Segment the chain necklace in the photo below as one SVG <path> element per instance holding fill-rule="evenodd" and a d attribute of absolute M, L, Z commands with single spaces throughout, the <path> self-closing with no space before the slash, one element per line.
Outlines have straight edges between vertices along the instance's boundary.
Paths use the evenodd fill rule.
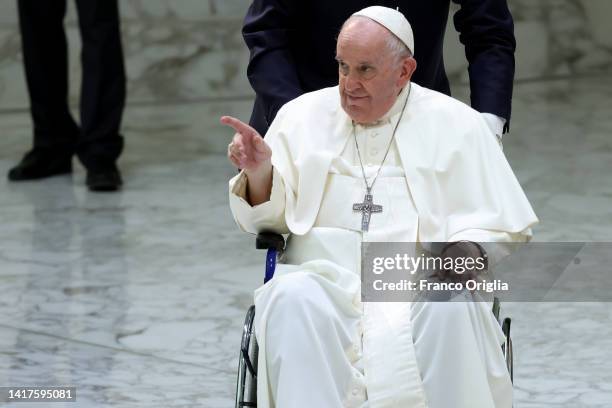
<path fill-rule="evenodd" d="M 366 188 L 366 193 L 363 202 L 353 204 L 353 212 L 362 212 L 362 219 L 361 228 L 363 232 L 367 232 L 369 228 L 369 224 L 372 213 L 378 213 L 382 212 L 383 208 L 381 205 L 374 204 L 373 201 L 372 189 L 378 177 L 389 152 L 395 137 L 396 132 L 404 113 L 410 95 L 411 87 L 411 83 L 400 115 L 394 127 L 391 139 L 388 145 L 381 163 L 373 179 L 371 184 L 369 184 L 366 176 L 357 139 L 354 121 L 352 127 L 352 131 L 357 151 L 362 174 Z"/>

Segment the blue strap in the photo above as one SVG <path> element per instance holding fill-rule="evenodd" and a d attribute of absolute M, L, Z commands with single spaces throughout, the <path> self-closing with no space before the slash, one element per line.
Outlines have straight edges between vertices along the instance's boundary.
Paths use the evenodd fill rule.
<path fill-rule="evenodd" d="M 270 248 L 267 250 L 266 261 L 266 268 L 265 273 L 264 284 L 266 283 L 273 277 L 275 269 L 276 264 L 277 252 L 276 248 Z"/>

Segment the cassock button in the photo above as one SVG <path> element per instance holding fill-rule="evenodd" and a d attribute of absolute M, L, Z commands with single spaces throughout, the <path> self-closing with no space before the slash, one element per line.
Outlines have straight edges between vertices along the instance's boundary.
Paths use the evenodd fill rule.
<path fill-rule="evenodd" d="M 378 132 L 377 134 L 376 132 L 372 134 L 372 138 L 376 138 L 378 136 Z"/>
<path fill-rule="evenodd" d="M 370 152 L 372 156 L 376 156 L 378 153 L 378 149 L 374 148 L 370 150 Z"/>

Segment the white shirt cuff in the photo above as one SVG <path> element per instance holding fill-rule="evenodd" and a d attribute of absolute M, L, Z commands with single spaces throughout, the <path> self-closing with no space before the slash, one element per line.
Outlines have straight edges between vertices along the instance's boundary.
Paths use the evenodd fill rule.
<path fill-rule="evenodd" d="M 491 131 L 497 136 L 500 141 L 501 141 L 503 133 L 503 129 L 506 123 L 506 119 L 490 113 L 481 113 Z"/>

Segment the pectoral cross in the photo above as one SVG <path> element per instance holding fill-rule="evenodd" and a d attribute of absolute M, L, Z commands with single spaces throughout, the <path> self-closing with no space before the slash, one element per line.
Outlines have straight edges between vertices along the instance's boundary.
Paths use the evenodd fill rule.
<path fill-rule="evenodd" d="M 362 223 L 361 227 L 362 231 L 367 232 L 369 228 L 369 224 L 372 213 L 378 213 L 382 212 L 383 208 L 381 205 L 377 205 L 373 203 L 373 197 L 368 188 L 368 190 L 365 195 L 363 203 L 353 203 L 353 211 L 360 211 L 362 214 Z"/>

